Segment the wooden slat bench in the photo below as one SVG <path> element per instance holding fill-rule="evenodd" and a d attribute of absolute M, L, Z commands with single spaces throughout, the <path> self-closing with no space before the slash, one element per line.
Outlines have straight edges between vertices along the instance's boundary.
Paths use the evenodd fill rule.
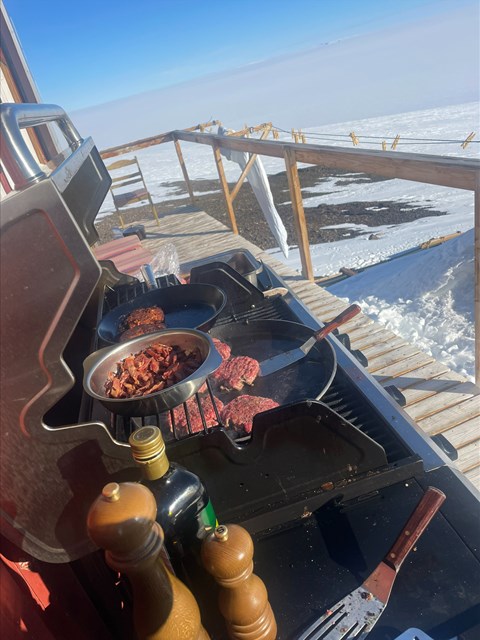
<path fill-rule="evenodd" d="M 153 258 L 152 251 L 143 245 L 137 235 L 117 239 L 93 248 L 93 252 L 97 260 L 111 260 L 119 272 L 134 276 L 144 264 L 150 263 Z"/>

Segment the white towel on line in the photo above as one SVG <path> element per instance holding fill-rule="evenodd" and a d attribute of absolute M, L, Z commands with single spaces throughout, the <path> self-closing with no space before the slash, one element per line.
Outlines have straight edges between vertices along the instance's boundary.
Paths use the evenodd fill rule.
<path fill-rule="evenodd" d="M 269 227 L 279 246 L 286 258 L 288 258 L 288 243 L 287 232 L 274 204 L 273 198 L 269 184 L 268 178 L 260 158 L 258 155 L 248 174 L 247 179 L 250 184 Z M 228 149 L 220 148 L 221 153 L 226 159 L 237 163 L 243 170 L 249 159 L 249 154 Z M 227 129 L 223 127 L 218 127 L 218 135 L 227 135 Z"/>

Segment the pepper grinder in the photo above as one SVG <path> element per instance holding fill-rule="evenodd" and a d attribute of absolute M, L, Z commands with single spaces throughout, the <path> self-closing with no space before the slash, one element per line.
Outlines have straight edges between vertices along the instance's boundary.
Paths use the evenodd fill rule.
<path fill-rule="evenodd" d="M 252 538 L 244 528 L 238 525 L 219 525 L 203 541 L 201 551 L 202 562 L 207 572 L 211 573 L 220 586 L 219 597 L 219 608 L 225 620 L 229 637 L 234 640 L 275 640 L 277 633 L 277 625 L 269 602 L 266 588 L 262 580 L 253 573 L 253 556 L 254 550 Z"/>
<path fill-rule="evenodd" d="M 133 593 L 133 614 L 135 630 L 139 640 L 208 640 L 209 636 L 201 624 L 199 608 L 194 597 L 185 585 L 167 570 L 160 556 L 163 544 L 163 531 L 155 520 L 157 508 L 155 498 L 149 489 L 137 483 L 108 483 L 90 509 L 87 520 L 89 534 L 94 543 L 106 550 L 106 561 L 111 568 L 129 577 Z"/>

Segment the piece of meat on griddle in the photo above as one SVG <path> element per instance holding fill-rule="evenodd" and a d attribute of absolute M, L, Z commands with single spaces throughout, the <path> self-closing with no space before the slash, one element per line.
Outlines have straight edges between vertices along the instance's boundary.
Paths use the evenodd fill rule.
<path fill-rule="evenodd" d="M 139 325 L 145 325 L 159 323 L 163 323 L 165 319 L 164 311 L 159 306 L 149 306 L 151 307 L 139 308 L 134 310 L 123 319 L 120 328 L 121 332 Z"/>
<path fill-rule="evenodd" d="M 231 355 L 231 349 L 229 345 L 223 342 L 216 338 L 212 338 L 215 347 L 221 356 L 224 361 L 229 359 Z"/>
<path fill-rule="evenodd" d="M 236 356 L 223 362 L 217 370 L 211 375 L 211 379 L 221 388 L 225 390 L 242 390 L 245 384 L 252 385 L 257 377 L 260 369 L 258 361 L 248 356 Z"/>
<path fill-rule="evenodd" d="M 155 332 L 166 328 L 165 324 L 161 322 L 156 323 L 148 324 L 140 324 L 128 329 L 121 334 L 119 341 L 124 342 L 128 340 Z"/>
<path fill-rule="evenodd" d="M 258 396 L 240 395 L 229 402 L 223 409 L 220 414 L 222 422 L 226 427 L 234 428 L 236 431 L 250 433 L 252 430 L 253 419 L 256 414 L 280 406 L 277 402 L 272 399 Z"/>
<path fill-rule="evenodd" d="M 189 415 L 190 425 L 192 434 L 202 431 L 204 426 L 196 396 L 191 396 L 186 403 Z M 199 396 L 207 428 L 219 423 L 210 395 Z M 185 435 L 189 433 L 188 428 L 188 424 L 184 406 L 183 404 L 173 409 L 173 413 L 175 426 L 178 435 Z M 218 398 L 214 397 L 214 401 L 218 411 L 220 413 L 224 405 Z M 168 424 L 171 431 L 172 429 L 172 423 L 170 413 L 168 416 Z"/>

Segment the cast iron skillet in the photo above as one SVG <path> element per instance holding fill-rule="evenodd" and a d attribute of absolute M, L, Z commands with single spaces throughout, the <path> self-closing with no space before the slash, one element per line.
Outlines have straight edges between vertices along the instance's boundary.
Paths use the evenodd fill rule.
<path fill-rule="evenodd" d="M 225 306 L 226 300 L 224 292 L 213 284 L 197 284 L 178 285 L 159 289 L 154 289 L 135 297 L 130 301 L 115 308 L 104 316 L 97 327 L 97 333 L 103 343 L 110 344 L 119 342 L 120 336 L 119 328 L 124 317 L 136 309 L 157 306 L 161 307 L 165 314 L 166 329 L 183 328 L 197 329 L 207 331 L 212 327 L 216 319 Z"/>
<path fill-rule="evenodd" d="M 331 385 L 336 372 L 337 365 L 335 352 L 329 340 L 325 338 L 314 346 L 305 358 L 269 376 L 258 378 L 252 386 L 245 385 L 242 391 L 234 391 L 226 392 L 215 390 L 215 395 L 225 403 L 241 394 L 266 397 L 273 399 L 281 405 L 307 399 L 320 399 Z M 232 356 L 246 355 L 260 361 L 277 354 L 300 346 L 315 332 L 302 324 L 279 320 L 260 320 L 247 323 L 235 323 L 211 328 L 210 335 L 228 344 L 232 350 Z"/>

